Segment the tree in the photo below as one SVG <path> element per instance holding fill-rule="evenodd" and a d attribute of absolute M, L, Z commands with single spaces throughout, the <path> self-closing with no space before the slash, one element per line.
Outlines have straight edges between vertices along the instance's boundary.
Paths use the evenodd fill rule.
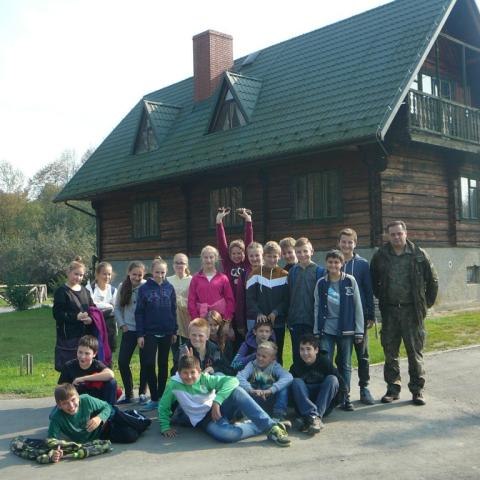
<path fill-rule="evenodd" d="M 8 161 L 2 160 L 4 161 L 0 161 L 0 192 L 5 193 L 18 193 L 23 191 L 25 187 L 26 180 L 24 175 L 21 170 L 14 168 Z"/>

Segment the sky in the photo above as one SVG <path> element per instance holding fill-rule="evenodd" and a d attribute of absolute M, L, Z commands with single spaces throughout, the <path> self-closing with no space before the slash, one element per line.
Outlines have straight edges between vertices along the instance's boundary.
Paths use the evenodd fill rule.
<path fill-rule="evenodd" d="M 222 0 L 178 0 L 174 1 L 140 0 L 0 0 L 0 161 L 6 160 L 30 177 L 43 166 L 59 158 L 64 150 L 74 150 L 79 159 L 88 148 L 96 148 L 130 110 L 144 95 L 192 75 L 192 36 L 210 28 L 233 36 L 234 59 L 241 56 L 384 4 L 389 0 L 243 0 L 239 2 L 226 2 Z"/>

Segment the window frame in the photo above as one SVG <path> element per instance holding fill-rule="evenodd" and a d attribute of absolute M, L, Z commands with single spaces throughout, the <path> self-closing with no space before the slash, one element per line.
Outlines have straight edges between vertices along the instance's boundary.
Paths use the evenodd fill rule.
<path fill-rule="evenodd" d="M 458 191 L 459 213 L 459 218 L 465 221 L 480 222 L 480 175 L 476 176 L 469 174 L 461 174 L 458 181 Z M 466 197 L 467 203 L 465 206 L 464 197 L 464 179 L 467 183 L 467 188 Z M 476 196 L 476 207 L 475 205 L 476 212 L 473 212 L 473 204 L 472 195 Z M 471 186 L 471 182 L 476 182 L 476 186 Z M 468 213 L 465 215 L 465 209 L 468 209 Z"/>
<path fill-rule="evenodd" d="M 131 238 L 135 241 L 148 241 L 160 239 L 161 235 L 160 210 L 160 201 L 156 198 L 138 198 L 133 201 L 131 212 Z M 142 234 L 137 235 L 135 231 L 138 231 L 137 224 L 137 215 L 136 208 L 143 205 L 147 205 L 148 210 L 155 204 L 156 212 L 147 212 L 146 217 L 150 221 L 155 217 L 156 225 L 156 231 L 152 233 L 144 230 L 151 230 L 152 226 L 150 225 L 144 226 Z"/>
<path fill-rule="evenodd" d="M 340 169 L 326 169 L 302 173 L 294 176 L 291 189 L 292 220 L 297 223 L 309 223 L 313 222 L 322 223 L 333 223 L 339 221 L 343 216 L 343 199 L 341 193 L 336 195 L 334 194 L 342 191 L 343 178 Z M 308 205 L 308 198 L 306 199 L 307 203 L 306 207 L 307 213 L 307 217 L 302 217 L 298 216 L 298 182 L 304 178 L 306 182 L 311 181 L 315 182 L 315 176 L 320 176 L 319 180 L 323 183 L 329 180 L 325 176 L 335 174 L 335 178 L 336 186 L 332 188 L 330 200 L 334 200 L 335 205 L 330 205 L 326 210 L 333 209 L 334 211 L 332 215 L 319 215 L 314 212 L 319 209 L 314 205 Z M 323 198 L 330 193 L 323 192 L 319 195 Z M 313 202 L 319 199 L 313 198 Z M 321 209 L 325 210 L 322 205 Z M 307 192 L 307 197 L 309 196 Z"/>
<path fill-rule="evenodd" d="M 248 124 L 247 118 L 232 92 L 230 87 L 225 84 L 222 89 L 221 93 L 219 96 L 220 101 L 217 101 L 215 113 L 209 127 L 208 132 L 209 134 L 228 131 L 237 128 L 244 126 Z M 225 116 L 230 118 L 229 122 L 230 124 L 228 128 L 219 127 L 219 120 L 224 111 L 226 111 Z M 233 125 L 233 121 L 236 114 L 238 118 L 238 124 Z M 227 99 L 227 98 L 230 93 L 231 98 Z"/>
<path fill-rule="evenodd" d="M 150 115 L 146 109 L 144 108 L 133 147 L 133 155 L 139 155 L 155 151 L 159 149 L 159 143 L 157 139 Z M 144 131 L 146 132 L 146 143 L 143 141 Z M 142 146 L 142 150 L 140 150 L 139 146 Z"/>
<path fill-rule="evenodd" d="M 208 201 L 209 209 L 209 217 L 208 224 L 211 229 L 216 229 L 216 215 L 219 207 L 224 206 L 231 207 L 231 211 L 229 215 L 224 218 L 224 227 L 230 231 L 241 231 L 243 228 L 244 222 L 242 218 L 235 214 L 235 209 L 244 207 L 245 203 L 245 190 L 243 183 L 227 183 L 229 184 L 216 185 L 209 189 L 208 193 L 209 197 Z M 240 192 L 241 196 L 239 205 L 233 205 L 232 198 L 232 192 L 230 191 L 228 195 L 230 200 L 229 200 L 227 205 L 218 205 L 214 206 L 212 203 L 212 195 L 214 192 L 230 190 L 235 188 L 238 188 Z"/>

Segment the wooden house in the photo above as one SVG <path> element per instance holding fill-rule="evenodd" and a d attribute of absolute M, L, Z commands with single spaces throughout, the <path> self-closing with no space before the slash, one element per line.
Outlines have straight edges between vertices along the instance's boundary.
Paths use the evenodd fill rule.
<path fill-rule="evenodd" d="M 218 205 L 245 206 L 253 210 L 255 238 L 261 242 L 286 236 L 309 236 L 318 253 L 335 246 L 339 230 L 347 225 L 359 232 L 359 249 L 368 257 L 383 240 L 384 226 L 393 219 L 403 219 L 407 224 L 410 238 L 428 249 L 440 273 L 440 306 L 460 307 L 480 301 L 480 16 L 474 0 L 399 0 L 234 60 L 231 36 L 209 30 L 194 37 L 194 76 L 143 97 L 116 127 L 61 192 L 55 201 L 90 200 L 98 218 L 98 257 L 108 260 L 123 272 L 125 262 L 134 259 L 148 260 L 159 254 L 168 258 L 180 250 L 195 258 L 204 244 L 215 242 L 214 218 Z M 226 229 L 237 237 L 242 225 L 232 214 Z"/>

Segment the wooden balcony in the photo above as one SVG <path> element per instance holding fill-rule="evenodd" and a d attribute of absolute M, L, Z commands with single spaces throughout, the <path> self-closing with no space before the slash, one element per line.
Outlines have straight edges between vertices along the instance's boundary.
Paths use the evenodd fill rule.
<path fill-rule="evenodd" d="M 409 128 L 412 139 L 420 140 L 469 151 L 477 151 L 480 144 L 480 110 L 475 108 L 464 105 L 414 90 L 410 90 L 407 97 Z M 438 137 L 436 141 L 428 141 L 428 137 L 434 138 Z"/>

